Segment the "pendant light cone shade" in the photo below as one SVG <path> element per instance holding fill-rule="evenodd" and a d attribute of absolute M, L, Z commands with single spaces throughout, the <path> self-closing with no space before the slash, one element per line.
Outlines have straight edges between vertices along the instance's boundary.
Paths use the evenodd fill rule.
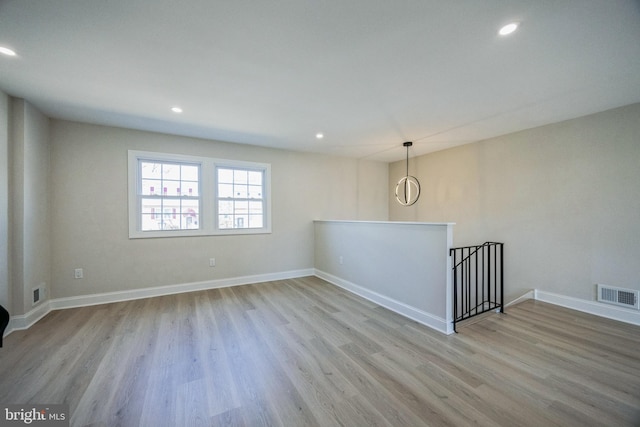
<path fill-rule="evenodd" d="M 417 201 L 420 195 L 420 183 L 416 177 L 409 175 L 408 169 L 409 155 L 408 149 L 412 146 L 412 142 L 406 142 L 402 145 L 406 147 L 407 154 L 406 155 L 406 175 L 399 180 L 396 186 L 395 193 L 396 198 L 399 203 L 404 206 L 411 206 Z"/>

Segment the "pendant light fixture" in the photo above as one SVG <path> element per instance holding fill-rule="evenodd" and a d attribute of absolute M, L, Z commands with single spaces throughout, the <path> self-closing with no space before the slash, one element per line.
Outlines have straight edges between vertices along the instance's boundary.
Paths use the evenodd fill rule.
<path fill-rule="evenodd" d="M 412 142 L 404 142 L 403 145 L 406 149 L 406 175 L 399 180 L 396 186 L 395 193 L 396 198 L 399 203 L 404 206 L 411 206 L 417 201 L 420 195 L 420 183 L 416 177 L 409 175 L 409 149 L 412 145 Z"/>

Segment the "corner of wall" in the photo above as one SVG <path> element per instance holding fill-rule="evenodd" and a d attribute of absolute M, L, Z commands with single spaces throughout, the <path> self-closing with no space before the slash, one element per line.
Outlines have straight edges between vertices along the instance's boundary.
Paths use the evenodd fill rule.
<path fill-rule="evenodd" d="M 11 295 L 10 276 L 9 244 L 10 222 L 9 199 L 9 148 L 10 126 L 10 97 L 0 90 L 0 304 L 8 310 L 12 309 L 11 305 L 12 293 Z"/>
<path fill-rule="evenodd" d="M 49 186 L 50 178 L 49 119 L 25 100 L 11 97 L 8 125 L 11 130 L 8 134 L 8 154 L 10 165 L 6 172 L 8 179 L 8 193 L 11 204 L 7 207 L 8 215 L 7 257 L 9 268 L 7 286 L 11 295 L 10 300 L 11 314 L 20 316 L 25 315 L 32 311 L 32 288 L 44 287 L 43 297 L 48 299 L 47 284 L 51 282 L 50 237 L 50 219 Z"/>

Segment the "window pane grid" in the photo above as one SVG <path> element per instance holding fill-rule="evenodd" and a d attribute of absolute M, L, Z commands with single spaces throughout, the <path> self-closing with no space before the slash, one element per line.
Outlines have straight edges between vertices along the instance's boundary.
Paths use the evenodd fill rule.
<path fill-rule="evenodd" d="M 166 163 L 155 161 L 140 161 L 140 173 L 142 185 L 140 191 L 143 196 L 174 196 L 195 197 L 199 197 L 199 165 L 175 163 Z"/>
<path fill-rule="evenodd" d="M 200 166 L 196 164 L 188 164 L 176 162 L 167 162 L 139 160 L 140 183 L 139 190 L 141 231 L 174 230 L 191 230 L 200 228 L 199 214 L 200 210 L 199 184 Z"/>
<path fill-rule="evenodd" d="M 263 228 L 265 207 L 263 179 L 264 174 L 262 170 L 243 169 L 239 168 L 217 167 L 217 188 L 218 198 L 217 202 L 218 224 L 218 229 L 240 229 Z"/>

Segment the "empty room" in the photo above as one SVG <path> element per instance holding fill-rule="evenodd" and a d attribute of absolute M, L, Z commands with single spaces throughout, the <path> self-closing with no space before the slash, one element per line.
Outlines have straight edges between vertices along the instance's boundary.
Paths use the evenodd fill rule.
<path fill-rule="evenodd" d="M 348 1 L 0 0 L 0 425 L 125 426 L 640 426 L 640 4 L 637 0 L 477 1 Z"/>

